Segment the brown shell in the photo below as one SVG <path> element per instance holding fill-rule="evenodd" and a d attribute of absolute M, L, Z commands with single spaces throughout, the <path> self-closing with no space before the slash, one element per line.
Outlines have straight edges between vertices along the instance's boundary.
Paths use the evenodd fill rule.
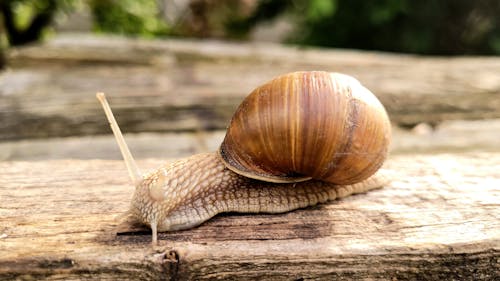
<path fill-rule="evenodd" d="M 242 103 L 234 114 L 224 140 L 219 151 L 222 158 L 228 168 L 247 177 L 274 182 L 296 182 L 314 178 L 338 184 L 352 184 L 368 178 L 379 169 L 386 157 L 391 135 L 391 127 L 386 111 L 377 98 L 354 78 L 343 74 L 323 72 L 295 72 L 278 77 L 254 90 Z"/>

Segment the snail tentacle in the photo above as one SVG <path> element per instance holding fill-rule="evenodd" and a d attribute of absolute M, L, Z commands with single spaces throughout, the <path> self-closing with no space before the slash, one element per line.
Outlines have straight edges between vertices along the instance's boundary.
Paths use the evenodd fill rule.
<path fill-rule="evenodd" d="M 142 183 L 143 177 L 124 139 L 120 129 L 116 121 L 113 113 L 108 103 L 104 93 L 100 92 L 96 94 L 96 96 L 102 106 L 109 123 L 114 135 L 122 155 L 128 171 L 130 177 L 132 181 L 136 187 Z"/>

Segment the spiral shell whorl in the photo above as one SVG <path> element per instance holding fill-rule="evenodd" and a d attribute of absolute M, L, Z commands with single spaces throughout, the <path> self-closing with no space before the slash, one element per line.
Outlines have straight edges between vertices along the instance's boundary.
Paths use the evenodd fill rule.
<path fill-rule="evenodd" d="M 385 159 L 390 138 L 390 123 L 384 108 L 375 96 L 355 79 L 343 74 L 323 72 L 295 72 L 278 77 L 254 90 L 243 102 L 235 113 L 219 151 L 228 168 L 238 173 L 252 178 L 274 182 L 296 182 L 313 178 L 339 184 L 351 184 L 368 178 L 380 167 Z"/>

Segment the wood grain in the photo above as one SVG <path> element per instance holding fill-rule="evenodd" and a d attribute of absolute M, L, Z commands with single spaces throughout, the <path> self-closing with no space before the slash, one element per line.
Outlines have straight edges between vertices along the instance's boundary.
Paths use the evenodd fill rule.
<path fill-rule="evenodd" d="M 438 124 L 444 120 L 500 118 L 500 57 L 457 57 L 453 58 L 427 57 L 341 50 L 307 49 L 269 44 L 237 44 L 212 41 L 188 41 L 184 40 L 146 41 L 108 37 L 62 35 L 41 45 L 11 50 L 8 54 L 9 69 L 0 74 L 0 140 L 54 137 L 109 133 L 101 111 L 94 98 L 95 92 L 104 91 L 109 95 L 111 104 L 124 131 L 131 132 L 155 132 L 224 129 L 237 106 L 252 89 L 278 75 L 299 70 L 320 70 L 342 72 L 354 76 L 375 93 L 386 107 L 393 123 L 402 126 L 411 126 L 423 122 Z"/>
<path fill-rule="evenodd" d="M 427 280 L 446 279 L 469 280 L 492 280 L 498 277 L 500 252 L 500 153 L 465 153 L 391 157 L 385 168 L 394 175 L 395 180 L 383 189 L 318 206 L 278 215 L 227 214 L 218 216 L 195 229 L 161 234 L 158 247 L 150 246 L 150 230 L 128 224 L 121 215 L 127 210 L 132 191 L 123 162 L 108 160 L 63 160 L 28 162 L 0 162 L 0 280 L 23 279 L 149 280 L 208 280 L 217 279 L 240 280 L 303 280 L 314 279 Z M 161 160 L 143 160 L 138 164 L 146 170 L 161 165 Z"/>
<path fill-rule="evenodd" d="M 484 151 L 500 152 L 498 141 L 500 137 L 500 118 L 491 120 L 455 120 L 443 122 L 434 128 L 425 123 L 421 124 L 410 130 L 393 127 L 392 140 L 390 148 L 391 154 L 442 153 Z M 12 141 L 0 142 L 0 161 L 21 161 L 65 159 L 69 158 L 78 159 L 98 159 L 121 160 L 121 155 L 111 132 L 106 135 L 77 137 L 38 139 L 28 139 L 20 141 Z M 197 153 L 217 151 L 225 135 L 225 131 L 208 131 L 176 133 L 150 133 L 126 134 L 125 138 L 133 153 L 135 158 L 155 158 L 164 159 L 185 157 Z"/>

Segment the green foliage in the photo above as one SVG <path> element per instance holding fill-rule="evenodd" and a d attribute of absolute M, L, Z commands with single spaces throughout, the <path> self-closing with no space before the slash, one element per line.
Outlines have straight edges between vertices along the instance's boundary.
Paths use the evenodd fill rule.
<path fill-rule="evenodd" d="M 191 0 L 188 10 L 184 11 L 180 21 L 169 26 L 165 21 L 158 6 L 159 0 L 0 0 L 0 31 L 6 35 L 0 38 L 0 43 L 7 41 L 9 45 L 19 45 L 39 40 L 50 26 L 57 13 L 66 12 L 83 5 L 88 5 L 92 11 L 94 30 L 101 32 L 154 37 L 175 34 L 181 36 L 220 37 L 244 39 L 257 24 L 283 16 L 295 26 L 294 32 L 290 34 L 288 42 L 296 44 L 343 48 L 351 48 L 427 54 L 452 55 L 457 54 L 500 54 L 500 0 L 422 0 L 418 1 L 402 0 L 260 0 L 256 2 L 240 0 Z"/>
<path fill-rule="evenodd" d="M 94 25 L 96 31 L 123 34 L 129 34 L 145 36 L 157 36 L 167 34 L 169 30 L 166 24 L 158 15 L 159 11 L 156 0 L 9 0 L 0 0 L 0 20 L 3 21 L 3 29 L 9 45 L 20 45 L 39 40 L 52 24 L 55 17 L 58 13 L 71 11 L 76 7 L 86 5 L 90 5 L 95 20 Z"/>
<path fill-rule="evenodd" d="M 16 0 L 4 1 L 0 1 L 0 17 L 3 23 L 3 30 L 10 45 L 20 45 L 29 43 L 34 41 L 39 40 L 46 28 L 51 24 L 56 13 L 60 10 L 66 9 L 72 6 L 77 0 Z"/>
<path fill-rule="evenodd" d="M 257 9 L 246 21 L 240 21 L 238 26 L 245 26 L 248 31 L 259 22 L 271 19 L 260 16 L 267 13 L 267 7 L 279 6 L 279 11 L 274 13 L 273 17 L 285 14 L 297 28 L 289 38 L 289 42 L 299 44 L 343 48 L 371 49 L 387 51 L 445 55 L 464 54 L 500 54 L 500 0 L 423 0 L 419 1 L 401 0 L 261 0 Z"/>
<path fill-rule="evenodd" d="M 319 22 L 329 18 L 335 14 L 337 4 L 336 0 L 312 0 L 307 2 L 306 13 L 306 17 L 309 21 L 314 22 Z"/>
<path fill-rule="evenodd" d="M 14 12 L 17 16 L 14 20 L 14 24 L 21 29 L 27 29 L 31 20 L 39 9 L 40 8 L 36 7 L 32 1 L 17 1 L 17 3 L 13 6 L 13 10 Z"/>
<path fill-rule="evenodd" d="M 8 45 L 20 45 L 30 43 L 41 39 L 52 22 L 56 14 L 61 11 L 67 11 L 71 10 L 73 6 L 84 0 L 17 0 L 3 1 L 0 1 L 0 36 L 0 44 L 4 47 Z"/>
<path fill-rule="evenodd" d="M 102 32 L 122 34 L 146 36 L 150 37 L 168 34 L 169 30 L 167 24 L 163 21 L 158 13 L 157 0 L 92 0 L 91 3 L 92 12 L 94 16 L 94 27 L 96 31 Z"/>

